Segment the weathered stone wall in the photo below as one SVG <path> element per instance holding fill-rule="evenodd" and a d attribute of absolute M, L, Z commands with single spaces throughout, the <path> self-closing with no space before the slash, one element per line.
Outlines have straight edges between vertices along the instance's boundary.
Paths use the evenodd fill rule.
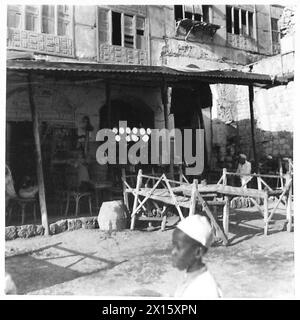
<path fill-rule="evenodd" d="M 49 225 L 50 233 L 52 235 L 61 233 L 67 231 L 71 231 L 83 228 L 84 229 L 95 229 L 99 228 L 99 227 L 96 215 L 95 217 L 85 217 L 73 219 L 64 219 L 56 222 Z M 44 229 L 42 225 L 38 225 L 28 224 L 29 225 L 15 226 L 9 226 L 5 227 L 5 240 L 13 240 L 17 238 L 28 238 L 36 236 L 43 235 L 44 233 Z"/>
<path fill-rule="evenodd" d="M 294 99 L 295 92 L 294 81 L 285 86 L 279 86 L 268 89 L 254 88 L 254 106 L 255 128 L 255 135 L 258 158 L 262 158 L 267 155 L 287 157 L 292 157 L 293 153 L 293 116 L 295 100 Z M 239 138 L 239 150 L 247 155 L 251 159 L 253 160 L 251 136 L 251 129 L 249 105 L 247 92 L 243 92 L 244 99 L 241 99 L 236 114 L 236 120 Z M 274 60 L 270 58 L 270 63 Z M 267 63 L 263 61 L 264 66 Z"/>

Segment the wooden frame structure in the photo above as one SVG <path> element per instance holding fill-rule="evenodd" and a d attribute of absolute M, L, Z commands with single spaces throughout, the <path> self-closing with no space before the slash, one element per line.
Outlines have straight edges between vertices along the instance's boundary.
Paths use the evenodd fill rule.
<path fill-rule="evenodd" d="M 179 213 L 180 219 L 185 219 L 181 209 L 185 208 L 189 210 L 189 215 L 195 214 L 197 205 L 201 206 L 209 219 L 215 231 L 216 236 L 221 239 L 224 244 L 228 245 L 228 239 L 225 233 L 228 233 L 229 201 L 227 200 L 216 200 L 212 201 L 203 199 L 205 198 L 200 193 L 198 187 L 198 181 L 195 179 L 191 185 L 188 181 L 175 181 L 167 178 L 165 174 L 158 176 L 151 176 L 143 174 L 142 170 L 139 170 L 135 189 L 133 189 L 123 178 L 124 186 L 124 200 L 125 204 L 131 213 L 131 223 L 130 230 L 134 229 L 136 220 L 139 214 L 145 207 L 147 201 L 150 200 L 161 203 L 165 205 L 174 205 Z M 214 216 L 209 206 L 223 206 L 223 226 L 225 234 L 216 221 Z M 128 194 L 132 194 L 134 196 L 134 200 L 132 210 L 129 209 Z M 166 219 L 165 209 L 163 210 L 162 225 L 162 230 L 164 230 Z M 146 179 L 146 186 L 151 180 L 152 184 L 152 187 L 143 187 L 143 179 Z M 142 220 L 154 220 L 150 218 L 142 218 Z"/>
<path fill-rule="evenodd" d="M 230 202 L 231 197 L 248 197 L 258 209 L 264 220 L 264 234 L 267 235 L 269 230 L 269 224 L 280 203 L 284 203 L 286 210 L 287 231 L 292 232 L 292 184 L 293 180 L 291 172 L 283 175 L 285 182 L 284 186 L 278 190 L 273 190 L 262 178 L 281 178 L 281 175 L 267 175 L 251 174 L 251 179 L 255 177 L 259 186 L 264 185 L 265 189 L 252 189 L 243 187 L 235 187 L 227 185 L 227 177 L 230 175 L 240 176 L 240 174 L 233 173 L 223 169 L 222 176 L 217 184 L 207 185 L 199 185 L 195 178 L 191 185 L 184 176 L 185 181 L 176 181 L 168 179 L 165 174 L 158 176 L 151 176 L 143 174 L 142 170 L 139 170 L 135 188 L 131 187 L 123 176 L 123 184 L 124 202 L 131 214 L 131 231 L 135 226 L 135 222 L 139 214 L 143 210 L 147 210 L 145 206 L 148 200 L 152 200 L 154 204 L 157 202 L 175 206 L 181 219 L 185 219 L 181 208 L 185 208 L 189 210 L 189 215 L 195 214 L 196 206 L 201 206 L 209 219 L 215 231 L 217 237 L 221 238 L 224 244 L 228 244 Z M 223 231 L 216 221 L 213 213 L 217 206 L 223 206 L 223 212 L 222 219 Z M 269 208 L 269 201 L 270 197 L 276 197 L 277 200 L 273 208 Z M 128 194 L 133 194 L 134 200 L 131 211 L 129 207 Z M 162 231 L 166 222 L 166 215 L 163 215 Z M 257 203 L 259 198 L 263 203 L 262 207 Z M 149 182 L 152 182 L 152 187 L 148 187 Z M 142 220 L 151 220 L 149 217 Z M 214 207 L 211 212 L 210 206 Z M 165 214 L 165 205 L 163 212 Z M 142 181 L 146 178 L 146 182 Z"/>
<path fill-rule="evenodd" d="M 268 225 L 272 218 L 280 203 L 284 204 L 286 208 L 286 213 L 287 231 L 292 232 L 292 210 L 291 206 L 292 202 L 292 187 L 293 183 L 292 164 L 289 160 L 289 166 L 290 170 L 283 176 L 282 172 L 278 175 L 250 174 L 248 174 L 249 178 L 248 181 L 239 188 L 233 187 L 227 185 L 227 176 L 244 176 L 241 174 L 227 171 L 225 167 L 223 170 L 223 174 L 217 184 L 223 187 L 225 193 L 229 193 L 233 195 L 240 196 L 248 197 L 251 201 L 257 208 L 262 215 L 264 219 L 264 234 L 267 235 L 268 233 Z M 280 189 L 273 189 L 267 184 L 263 178 L 271 178 L 278 179 L 282 180 Z M 257 178 L 257 185 L 258 189 L 253 189 L 245 188 L 247 185 L 253 178 Z M 270 197 L 275 197 L 277 200 L 274 207 L 270 210 L 268 203 Z M 263 210 L 257 202 L 257 199 L 263 199 Z M 229 192 L 229 188 L 231 188 L 233 192 Z M 264 190 L 262 187 L 263 184 Z"/>

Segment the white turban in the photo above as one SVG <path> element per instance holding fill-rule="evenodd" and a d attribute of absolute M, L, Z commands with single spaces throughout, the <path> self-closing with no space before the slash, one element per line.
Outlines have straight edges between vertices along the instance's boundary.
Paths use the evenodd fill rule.
<path fill-rule="evenodd" d="M 213 230 L 207 218 L 198 214 L 194 214 L 196 215 L 189 216 L 178 223 L 177 228 L 184 232 L 186 234 L 193 239 L 199 242 L 204 246 L 208 248 L 209 248 L 213 240 L 214 235 L 213 234 Z"/>
<path fill-rule="evenodd" d="M 244 159 L 247 160 L 247 156 L 244 154 L 240 154 L 239 157 Z"/>

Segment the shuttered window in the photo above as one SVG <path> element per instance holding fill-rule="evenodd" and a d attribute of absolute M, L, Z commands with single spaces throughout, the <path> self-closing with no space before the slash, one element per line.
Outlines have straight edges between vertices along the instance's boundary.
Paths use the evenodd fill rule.
<path fill-rule="evenodd" d="M 109 12 L 110 11 L 99 8 L 98 13 L 98 19 L 99 37 L 99 42 L 102 43 L 106 43 L 110 42 L 109 31 L 109 21 L 108 14 Z"/>
<path fill-rule="evenodd" d="M 229 33 L 233 33 L 239 35 L 248 36 L 252 38 L 254 38 L 253 23 L 254 16 L 253 12 L 239 8 L 237 8 L 230 6 L 226 6 L 226 24 L 227 32 Z"/>
<path fill-rule="evenodd" d="M 133 16 L 128 15 L 124 15 L 124 45 L 125 47 L 134 48 L 134 39 L 133 22 Z"/>
<path fill-rule="evenodd" d="M 22 13 L 22 6 L 20 5 L 9 5 L 7 11 L 7 21 L 8 27 L 17 28 L 17 29 L 21 29 Z"/>
<path fill-rule="evenodd" d="M 64 36 L 66 35 L 70 35 L 71 29 L 71 21 L 70 10 L 69 6 L 65 5 L 58 5 L 57 8 L 57 16 L 58 14 L 57 23 L 58 23 L 57 30 L 58 35 Z"/>
<path fill-rule="evenodd" d="M 197 21 L 200 21 L 211 22 L 211 5 L 174 5 L 174 12 L 175 22 L 179 21 L 183 19 L 189 19 Z"/>
<path fill-rule="evenodd" d="M 145 19 L 141 17 L 136 17 L 136 48 L 139 49 L 146 50 L 146 46 L 145 31 Z"/>
<path fill-rule="evenodd" d="M 54 6 L 46 5 L 44 6 L 42 6 L 42 33 L 53 34 L 54 34 L 55 30 L 55 10 Z"/>
<path fill-rule="evenodd" d="M 39 6 L 25 6 L 25 30 L 33 31 L 38 32 L 39 30 L 39 26 L 38 22 L 39 16 Z"/>
<path fill-rule="evenodd" d="M 145 18 L 140 16 L 124 13 L 113 11 L 104 8 L 98 7 L 98 20 L 99 40 L 100 44 L 103 43 L 111 44 L 112 45 L 123 46 L 127 48 L 146 50 Z"/>
<path fill-rule="evenodd" d="M 24 6 L 20 5 L 16 5 L 12 6 L 8 6 L 8 10 L 7 15 L 8 19 L 7 22 L 8 27 L 16 28 L 20 29 L 24 28 L 25 30 L 37 32 L 41 33 L 52 34 L 63 36 L 71 36 L 71 22 L 72 24 L 71 6 L 63 5 L 43 5 L 39 6 L 35 5 L 28 5 Z"/>
<path fill-rule="evenodd" d="M 279 37 L 280 31 L 279 33 L 278 19 L 274 18 L 271 18 L 272 40 L 273 43 L 279 43 Z"/>

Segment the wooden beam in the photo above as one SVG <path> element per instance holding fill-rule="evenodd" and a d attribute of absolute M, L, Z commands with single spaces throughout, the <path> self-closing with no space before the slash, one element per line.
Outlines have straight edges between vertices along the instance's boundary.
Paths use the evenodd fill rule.
<path fill-rule="evenodd" d="M 255 164 L 255 168 L 257 168 L 257 155 L 256 151 L 255 134 L 255 123 L 253 105 L 254 93 L 253 86 L 251 85 L 248 86 L 249 96 L 249 101 L 250 113 L 251 131 L 252 147 L 254 160 Z"/>
<path fill-rule="evenodd" d="M 36 163 L 38 186 L 39 194 L 39 198 L 41 213 L 42 226 L 44 227 L 44 234 L 49 236 L 49 228 L 47 212 L 44 181 L 43 172 L 42 157 L 40 140 L 39 129 L 39 122 L 38 115 L 34 100 L 33 93 L 33 89 L 31 84 L 32 78 L 30 73 L 28 73 L 28 85 L 29 101 L 32 115 L 33 127 L 33 131 L 35 143 L 36 153 Z"/>
<path fill-rule="evenodd" d="M 269 193 L 265 192 L 264 201 L 264 235 L 268 235 L 268 218 L 269 214 L 268 201 L 268 194 Z"/>
<path fill-rule="evenodd" d="M 287 227 L 287 231 L 290 232 L 292 231 L 292 194 L 292 177 L 290 173 L 287 174 L 286 182 L 286 186 L 288 186 L 288 196 L 286 205 L 286 209 Z"/>
<path fill-rule="evenodd" d="M 198 180 L 196 179 L 193 180 L 191 195 L 190 201 L 189 216 L 193 215 L 195 214 L 196 204 L 196 194 L 198 190 Z"/>
<path fill-rule="evenodd" d="M 138 172 L 136 187 L 135 191 L 136 191 L 134 200 L 133 209 L 132 211 L 135 212 L 138 205 L 138 193 L 141 186 L 142 180 L 142 172 L 141 168 Z M 135 225 L 135 214 L 133 215 L 131 215 L 131 224 L 130 229 L 133 230 Z"/>
<path fill-rule="evenodd" d="M 228 238 L 229 230 L 229 220 L 230 206 L 229 197 L 227 196 L 225 196 L 225 204 L 223 208 L 223 226 L 224 232 L 227 238 Z"/>

